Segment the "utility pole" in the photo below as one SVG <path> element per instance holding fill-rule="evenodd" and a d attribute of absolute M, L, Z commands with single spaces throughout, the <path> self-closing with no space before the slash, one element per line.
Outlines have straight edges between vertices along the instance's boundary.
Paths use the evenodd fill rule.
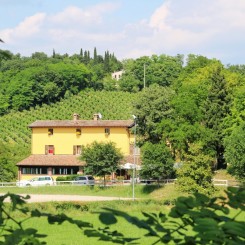
<path fill-rule="evenodd" d="M 133 180 L 132 185 L 133 191 L 132 189 L 133 195 L 133 202 L 135 199 L 135 179 L 136 175 L 135 177 L 136 167 L 136 132 L 137 134 L 136 129 L 136 117 L 137 116 L 133 115 L 134 121 L 134 153 L 133 151 L 134 155 L 134 159 L 133 170 Z"/>
<path fill-rule="evenodd" d="M 144 90 L 145 88 L 145 84 L 146 86 L 145 82 L 146 84 L 145 77 L 145 62 L 144 65 Z"/>

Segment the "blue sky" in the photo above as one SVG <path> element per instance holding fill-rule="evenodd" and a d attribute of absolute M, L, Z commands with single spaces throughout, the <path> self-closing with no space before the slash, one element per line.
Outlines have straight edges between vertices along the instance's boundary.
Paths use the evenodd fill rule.
<path fill-rule="evenodd" d="M 99 55 L 108 50 L 121 60 L 129 58 L 137 58 L 145 55 L 147 56 L 164 54 L 174 56 L 178 54 L 190 54 L 203 55 L 209 58 L 214 58 L 221 60 L 223 64 L 244 64 L 245 51 L 244 47 L 245 39 L 245 0 L 100 0 L 0 0 L 0 38 L 4 40 L 4 44 L 0 43 L 0 48 L 9 50 L 14 53 L 19 53 L 23 56 L 29 56 L 35 52 L 44 52 L 50 55 L 54 49 L 58 53 L 62 54 L 66 53 L 70 54 L 79 53 L 80 49 L 93 51 L 95 46 Z"/>

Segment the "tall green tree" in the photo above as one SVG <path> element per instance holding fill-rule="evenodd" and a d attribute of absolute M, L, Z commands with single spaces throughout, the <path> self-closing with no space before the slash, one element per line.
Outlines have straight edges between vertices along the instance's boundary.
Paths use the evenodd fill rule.
<path fill-rule="evenodd" d="M 9 60 L 12 59 L 13 54 L 9 51 L 7 50 L 1 50 L 0 48 L 0 64 L 1 66 L 1 61 L 5 60 Z"/>
<path fill-rule="evenodd" d="M 105 179 L 106 175 L 110 175 L 111 174 L 117 170 L 120 163 L 123 158 L 123 156 L 119 149 L 117 148 L 113 142 L 102 142 L 100 143 L 95 141 L 89 145 L 85 146 L 82 153 L 81 159 L 85 161 L 86 163 L 85 168 L 84 170 L 86 174 L 91 174 L 97 176 L 103 176 L 104 178 L 104 185 L 106 184 Z"/>
<path fill-rule="evenodd" d="M 6 182 L 15 181 L 17 176 L 17 168 L 13 162 L 9 160 L 11 159 L 11 157 L 12 149 L 8 148 L 7 146 L 0 142 L 0 181 L 2 182 Z"/>
<path fill-rule="evenodd" d="M 231 135 L 225 138 L 225 158 L 228 165 L 228 172 L 232 175 L 236 177 L 240 180 L 245 183 L 245 123 L 244 121 L 241 125 L 236 127 L 233 131 Z"/>
<path fill-rule="evenodd" d="M 200 193 L 208 195 L 212 194 L 214 191 L 214 187 L 212 183 L 213 174 L 211 168 L 214 159 L 207 155 L 203 154 L 203 150 L 201 146 L 197 144 L 190 146 L 188 156 L 187 154 L 185 158 L 186 160 L 183 164 L 177 171 L 177 184 L 179 189 L 184 192 L 191 193 Z"/>
<path fill-rule="evenodd" d="M 141 178 L 158 180 L 170 178 L 172 177 L 174 172 L 173 165 L 174 161 L 172 157 L 171 153 L 169 149 L 165 144 L 166 143 L 153 144 L 149 142 L 148 142 L 143 145 L 141 153 L 142 153 L 141 159 L 142 163 L 142 168 L 140 172 Z"/>
<path fill-rule="evenodd" d="M 159 143 L 162 139 L 162 131 L 159 131 L 159 125 L 163 119 L 165 120 L 171 117 L 173 111 L 170 102 L 174 94 L 173 90 L 167 87 L 162 87 L 156 84 L 154 84 L 147 88 L 138 94 L 138 98 L 136 100 L 133 105 L 134 109 L 134 113 L 137 117 L 138 127 L 138 132 L 141 137 L 144 141 L 148 141 L 154 143 Z"/>
<path fill-rule="evenodd" d="M 96 65 L 97 61 L 97 50 L 95 46 L 94 51 L 93 57 L 93 61 Z"/>
<path fill-rule="evenodd" d="M 173 84 L 178 78 L 182 70 L 183 60 L 183 56 L 170 57 L 172 56 L 162 55 L 158 56 L 153 54 L 151 57 L 145 56 L 139 58 L 135 60 L 129 59 L 123 62 L 125 72 L 122 83 L 123 88 L 124 92 L 127 88 L 132 89 L 131 83 L 133 82 L 134 86 L 134 91 L 142 90 L 144 87 L 148 87 L 153 84 L 157 84 L 161 86 L 169 86 Z"/>
<path fill-rule="evenodd" d="M 211 64 L 212 63 L 216 62 L 216 60 L 208 59 L 207 57 L 200 55 L 189 54 L 187 57 L 186 64 L 185 68 L 184 66 L 184 71 L 189 74 L 190 74 L 197 69 L 203 68 Z"/>
<path fill-rule="evenodd" d="M 229 115 L 230 111 L 230 98 L 227 86 L 226 80 L 222 72 L 222 67 L 218 66 L 211 75 L 210 80 L 210 87 L 206 101 L 204 105 L 204 112 L 205 116 L 204 121 L 206 127 L 212 130 L 212 132 L 215 138 L 213 144 L 214 148 L 216 152 L 217 166 L 219 168 L 224 167 L 225 164 L 224 159 L 224 146 L 223 142 L 224 138 L 224 125 L 223 123 L 225 118 Z"/>
<path fill-rule="evenodd" d="M 148 86 L 155 83 L 160 85 L 161 86 L 169 86 L 173 84 L 178 78 L 182 70 L 182 66 L 183 62 L 180 58 L 181 57 L 175 57 L 164 55 L 162 55 L 158 56 L 154 55 L 151 57 L 151 61 L 150 63 L 145 65 L 145 74 L 144 74 L 146 82 L 145 82 L 147 86 Z"/>
<path fill-rule="evenodd" d="M 106 51 L 104 57 L 104 70 L 107 74 L 110 70 L 110 64 L 109 51 Z"/>

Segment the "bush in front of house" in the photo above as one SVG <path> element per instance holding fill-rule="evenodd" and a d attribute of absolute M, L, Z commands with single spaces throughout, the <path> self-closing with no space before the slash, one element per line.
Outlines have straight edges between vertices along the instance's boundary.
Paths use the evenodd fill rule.
<path fill-rule="evenodd" d="M 56 178 L 56 181 L 72 181 L 78 176 L 80 175 L 68 175 L 66 176 L 60 176 Z"/>

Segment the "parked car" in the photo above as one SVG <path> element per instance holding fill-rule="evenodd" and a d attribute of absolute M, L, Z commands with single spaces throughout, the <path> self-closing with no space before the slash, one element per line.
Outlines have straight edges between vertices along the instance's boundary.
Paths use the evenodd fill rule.
<path fill-rule="evenodd" d="M 87 176 L 79 176 L 74 179 L 73 183 L 77 185 L 92 185 L 92 187 L 95 183 L 94 177 L 89 175 L 85 175 Z"/>
<path fill-rule="evenodd" d="M 33 178 L 29 180 L 22 180 L 18 182 L 17 181 L 17 186 L 48 186 L 55 185 L 55 183 L 54 179 L 50 176 L 40 176 Z"/>

